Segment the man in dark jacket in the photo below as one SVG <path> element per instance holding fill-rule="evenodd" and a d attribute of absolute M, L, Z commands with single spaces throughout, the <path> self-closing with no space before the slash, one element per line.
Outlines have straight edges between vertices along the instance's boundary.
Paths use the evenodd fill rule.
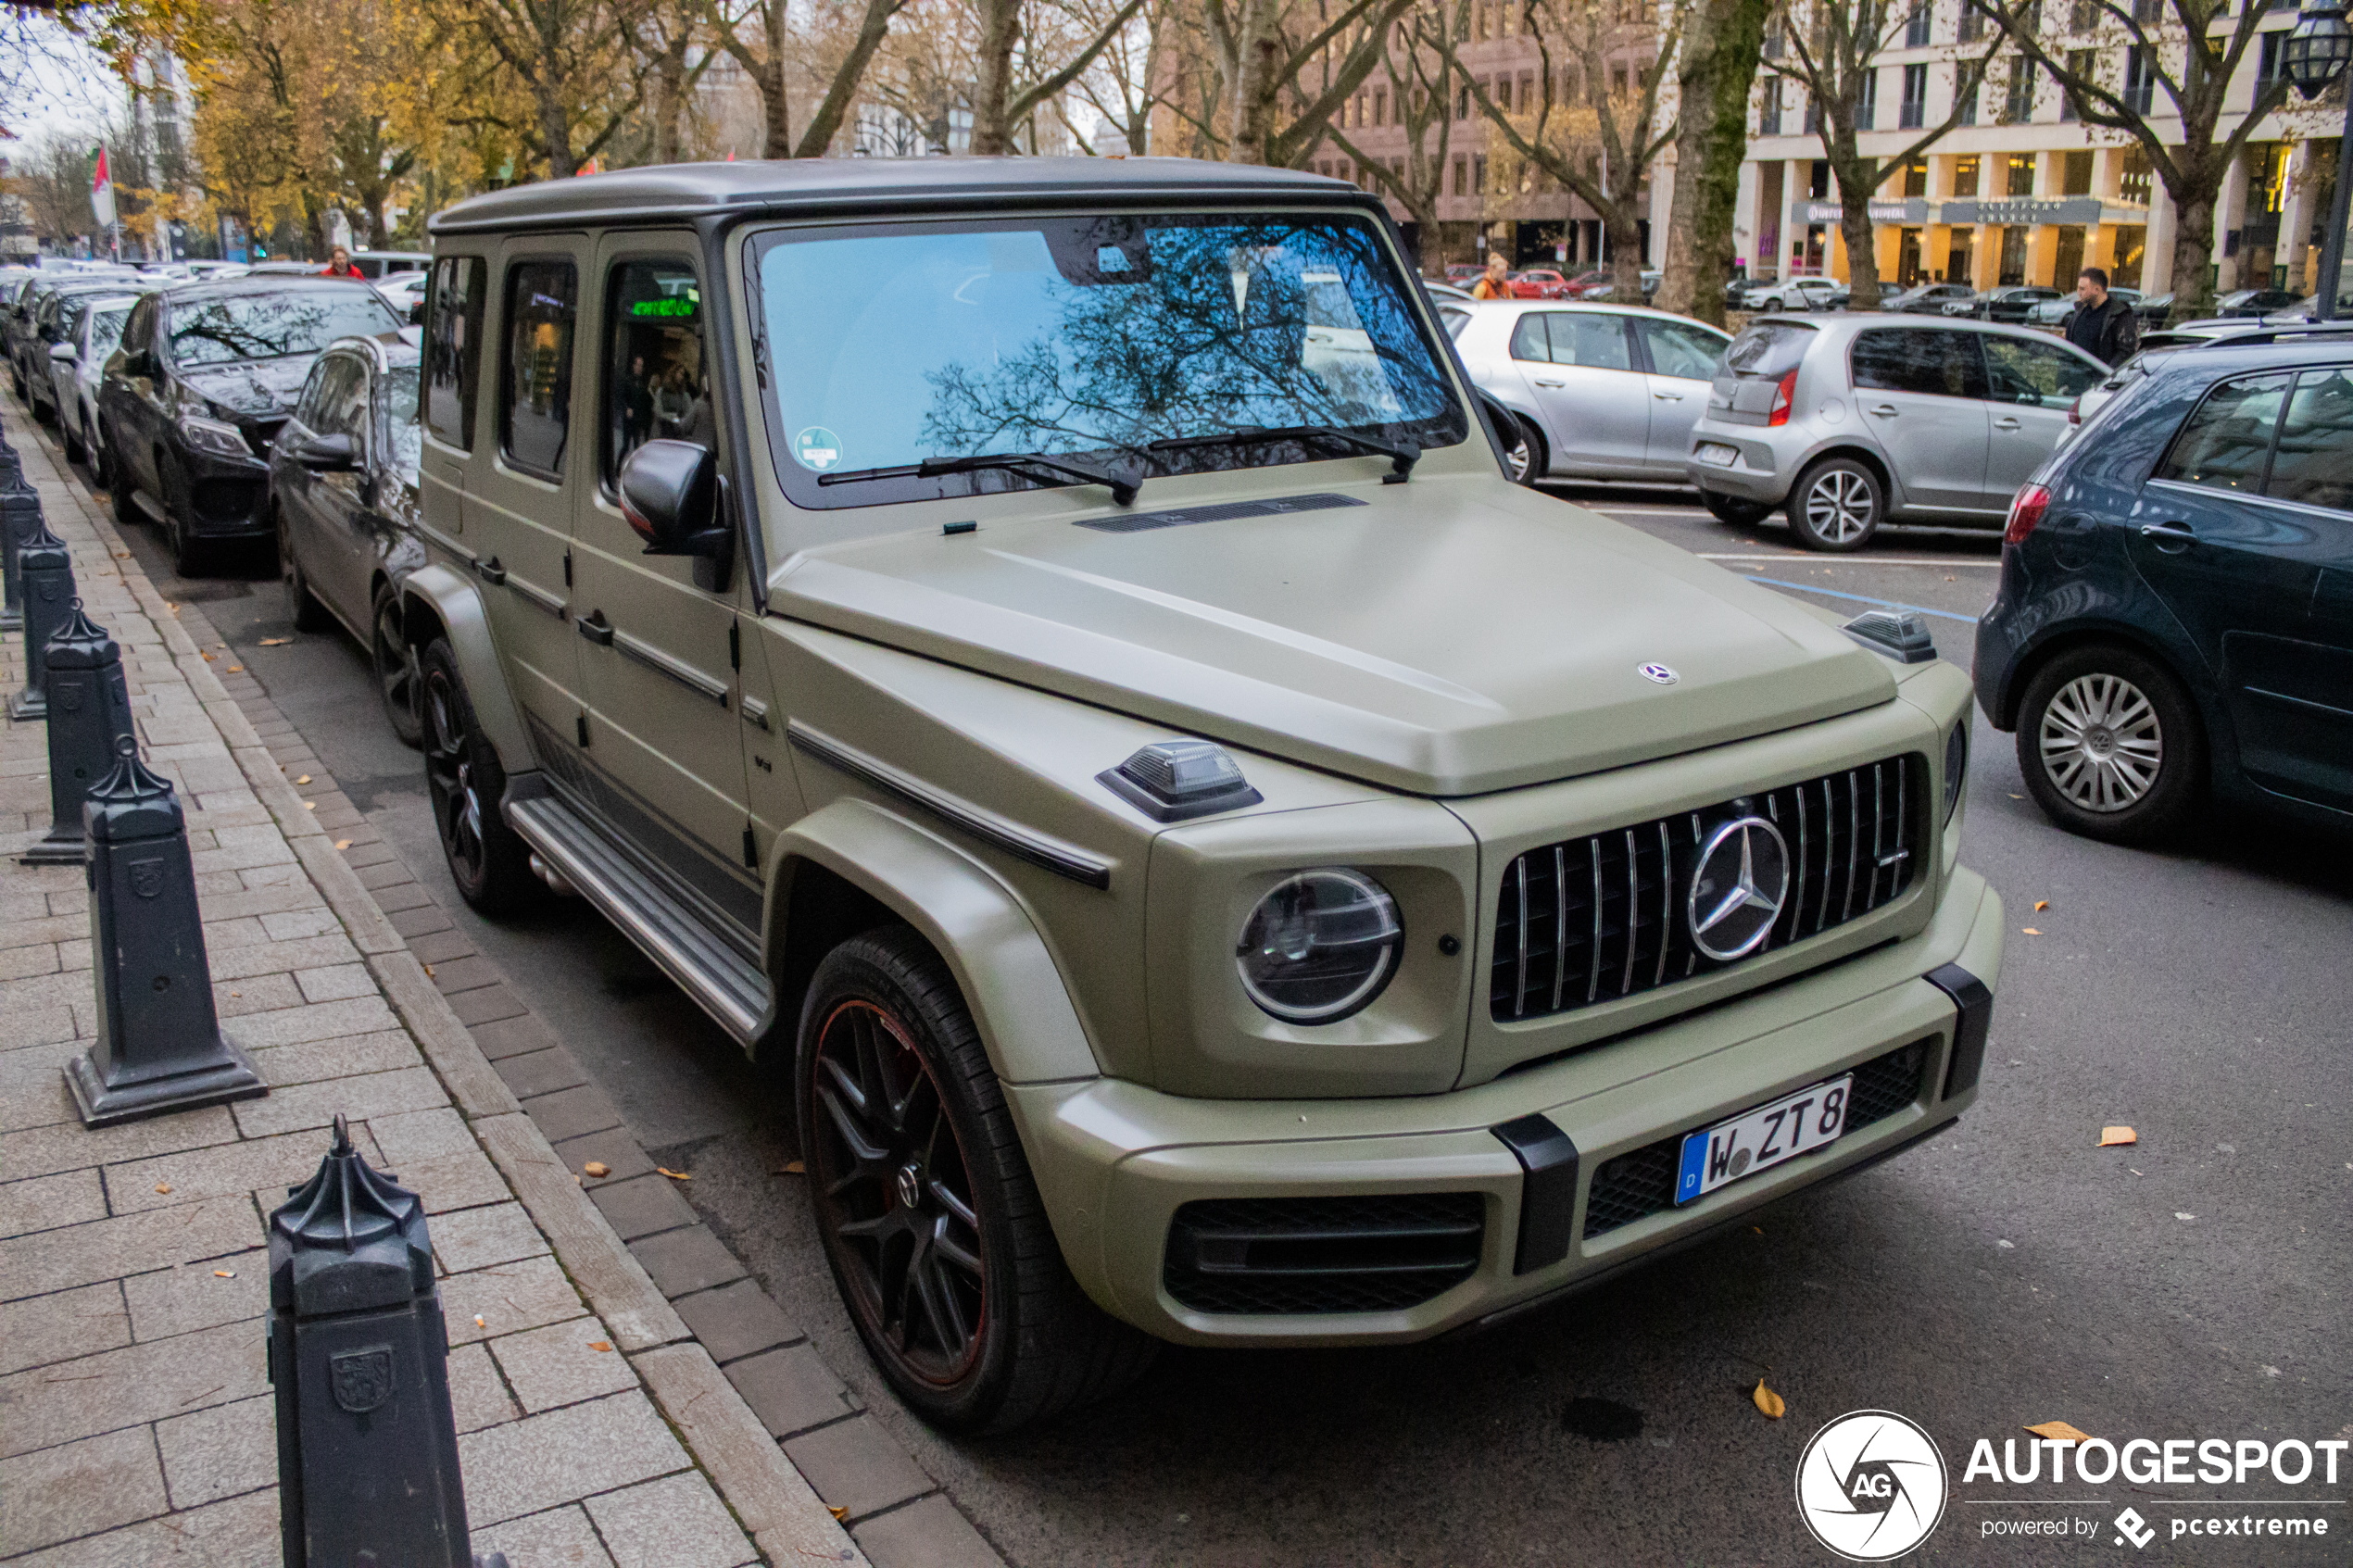
<path fill-rule="evenodd" d="M 2079 274 L 2077 294 L 2078 307 L 2066 326 L 2067 340 L 2114 368 L 2138 351 L 2138 317 L 2129 305 L 2109 295 L 2108 275 L 2102 268 L 2086 268 Z"/>

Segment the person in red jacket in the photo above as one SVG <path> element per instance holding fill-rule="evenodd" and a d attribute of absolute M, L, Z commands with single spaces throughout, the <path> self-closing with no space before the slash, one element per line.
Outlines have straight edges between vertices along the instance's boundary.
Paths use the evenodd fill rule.
<path fill-rule="evenodd" d="M 321 275 L 327 277 L 365 281 L 365 275 L 352 263 L 347 249 L 340 245 L 332 248 L 330 263 Z"/>

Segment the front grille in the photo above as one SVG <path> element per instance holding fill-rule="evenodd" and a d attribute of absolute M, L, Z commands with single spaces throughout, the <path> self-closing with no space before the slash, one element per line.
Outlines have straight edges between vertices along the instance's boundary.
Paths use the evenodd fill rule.
<path fill-rule="evenodd" d="M 1163 1278 L 1170 1296 L 1188 1308 L 1209 1313 L 1299 1314 L 1396 1311 L 1420 1304 L 1470 1276 L 1479 1262 L 1484 1231 L 1482 1198 L 1477 1191 L 1352 1197 L 1200 1200 L 1182 1205 L 1172 1221 Z"/>
<path fill-rule="evenodd" d="M 1730 966 L 1701 953 L 1692 938 L 1687 907 L 1701 849 L 1717 828 L 1745 815 L 1759 816 L 1776 824 L 1787 847 L 1791 877 L 1783 906 L 1763 945 L 1732 964 L 1831 929 L 1899 897 L 1912 883 L 1925 834 L 1928 765 L 1923 755 L 1908 754 L 1707 808 L 1529 850 L 1504 867 L 1491 979 L 1491 1013 L 1499 1022 L 1567 1012 Z"/>
<path fill-rule="evenodd" d="M 1594 1172 L 1588 1197 L 1583 1236 L 1587 1240 L 1672 1207 L 1684 1132 L 1605 1160 Z M 1854 1069 L 1847 1116 L 1843 1137 L 1899 1111 L 1919 1098 L 1922 1074 L 1935 1042 L 1931 1036 L 1901 1047 Z"/>

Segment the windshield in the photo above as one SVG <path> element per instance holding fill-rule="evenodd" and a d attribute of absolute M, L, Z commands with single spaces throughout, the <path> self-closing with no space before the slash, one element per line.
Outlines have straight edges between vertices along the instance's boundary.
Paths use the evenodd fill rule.
<path fill-rule="evenodd" d="M 903 472 L 860 476 L 939 458 L 1035 453 L 1133 461 L 1148 444 L 1249 430 L 1328 425 L 1420 447 L 1457 444 L 1469 428 L 1373 226 L 1351 218 L 1095 217 L 972 222 L 959 227 L 767 235 L 755 259 L 771 373 L 768 413 L 786 490 L 801 506 L 838 508 L 1068 482 L 1065 476 L 1002 470 L 917 479 Z M 1151 453 L 1147 471 L 1164 474 L 1269 461 L 1268 447 L 1200 445 Z"/>
<path fill-rule="evenodd" d="M 420 420 L 420 366 L 393 366 L 383 378 L 382 394 L 387 417 L 394 466 L 413 482 L 417 476 L 421 456 L 422 428 Z"/>
<path fill-rule="evenodd" d="M 338 337 L 373 334 L 399 328 L 400 320 L 371 289 L 344 285 L 264 294 L 241 294 L 175 306 L 171 313 L 170 357 L 177 365 L 191 367 L 316 353 Z"/>

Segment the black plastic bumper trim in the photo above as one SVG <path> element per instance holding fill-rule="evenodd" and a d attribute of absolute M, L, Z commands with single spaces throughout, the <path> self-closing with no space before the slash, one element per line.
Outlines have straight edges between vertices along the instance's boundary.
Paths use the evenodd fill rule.
<path fill-rule="evenodd" d="M 1534 1113 L 1491 1127 L 1490 1131 L 1514 1153 L 1524 1172 L 1514 1274 L 1524 1274 L 1560 1262 L 1568 1256 L 1578 1186 L 1579 1152 L 1572 1139 L 1541 1113 Z"/>
<path fill-rule="evenodd" d="M 1952 998 L 1958 1011 L 1952 1056 L 1942 1097 L 1947 1099 L 1974 1087 L 1979 1082 L 1990 1030 L 1993 997 L 1989 986 L 1958 964 L 1945 964 L 1923 977 Z"/>

